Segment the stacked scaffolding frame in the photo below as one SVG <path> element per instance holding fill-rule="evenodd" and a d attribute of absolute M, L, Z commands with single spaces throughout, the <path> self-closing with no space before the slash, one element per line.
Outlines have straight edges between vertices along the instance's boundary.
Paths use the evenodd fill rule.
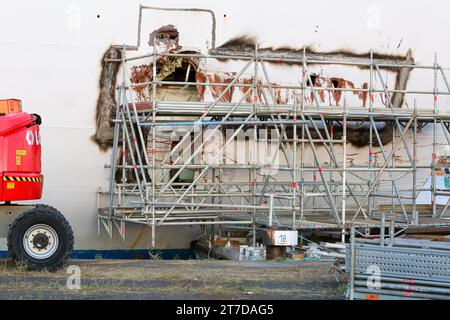
<path fill-rule="evenodd" d="M 434 65 L 412 65 L 381 62 L 374 59 L 373 54 L 357 61 L 310 57 L 306 52 L 294 58 L 267 56 L 258 52 L 257 47 L 252 53 L 228 55 L 224 54 L 184 54 L 155 52 L 134 57 L 125 45 L 122 50 L 123 83 L 118 87 L 117 102 L 114 123 L 114 137 L 110 168 L 110 190 L 99 192 L 99 229 L 103 225 L 111 237 L 115 228 L 124 239 L 127 222 L 151 226 L 154 246 L 156 227 L 164 225 L 228 225 L 250 229 L 255 236 L 256 229 L 267 226 L 273 221 L 280 226 L 296 229 L 339 229 L 344 233 L 351 227 L 376 227 L 385 211 L 394 215 L 398 226 L 450 226 L 450 222 L 445 219 L 450 203 L 442 207 L 436 204 L 436 196 L 449 196 L 448 190 L 438 188 L 436 183 L 437 161 L 437 137 L 440 130 L 450 146 L 450 112 L 438 110 L 438 96 L 450 96 L 450 87 L 444 69 L 438 64 L 436 56 Z M 164 82 L 155 77 L 149 82 L 134 84 L 130 82 L 128 63 L 141 60 L 152 65 L 153 75 L 157 74 L 156 60 L 161 57 L 182 57 L 192 59 L 239 59 L 244 65 L 231 82 L 213 84 L 225 88 L 213 102 L 157 101 L 157 90 L 162 85 L 197 86 L 210 86 L 208 82 Z M 289 173 L 290 179 L 278 180 L 270 174 L 271 167 L 265 169 L 266 174 L 258 179 L 259 167 L 255 164 L 236 164 L 216 163 L 227 147 L 241 130 L 250 127 L 255 129 L 254 144 L 259 138 L 256 133 L 259 127 L 275 129 L 280 153 L 284 155 L 287 164 L 275 169 Z M 358 66 L 364 65 L 370 72 L 368 89 L 332 88 L 314 87 L 309 68 L 311 64 Z M 273 61 L 295 63 L 302 68 L 301 86 L 276 86 L 298 90 L 301 94 L 300 103 L 276 105 L 273 86 L 265 65 Z M 368 124 L 370 133 L 369 150 L 371 156 L 377 143 L 381 151 L 383 163 L 379 164 L 370 159 L 368 166 L 347 166 L 347 134 L 349 121 L 363 121 Z M 434 91 L 393 90 L 388 88 L 381 71 L 382 67 L 432 70 L 434 74 Z M 343 106 L 321 106 L 317 94 L 322 90 L 349 92 L 366 92 L 370 98 L 368 108 Z M 160 162 L 156 161 L 157 129 L 161 126 L 183 126 L 189 128 L 183 138 L 171 148 L 170 155 Z M 428 166 L 417 165 L 417 133 L 425 123 L 433 124 L 432 158 Z M 412 109 L 394 108 L 390 96 L 396 93 L 434 96 L 433 108 L 421 109 L 416 106 Z M 230 127 L 235 128 L 235 134 L 223 143 L 212 159 L 202 162 L 194 161 L 215 132 Z M 377 121 L 392 122 L 396 132 L 391 148 L 383 145 L 376 125 Z M 237 103 L 223 103 L 222 98 L 228 89 L 247 86 L 248 90 Z M 210 136 L 200 138 L 200 143 L 193 149 L 195 138 L 186 149 L 182 147 L 194 129 L 212 127 Z M 249 180 L 244 183 L 223 180 L 225 170 L 246 170 Z M 133 90 L 136 86 L 147 87 L 151 97 L 144 109 L 137 104 Z M 432 177 L 431 189 L 418 188 L 416 176 L 419 170 L 429 170 Z M 415 202 L 421 191 L 431 191 L 432 205 L 424 209 Z M 407 165 L 397 166 L 393 160 L 400 146 L 404 147 L 408 160 Z M 398 174 L 413 175 L 413 186 L 403 190 L 398 184 Z M 177 179 L 186 168 L 196 171 L 193 181 L 180 183 Z M 374 106 L 372 96 L 377 93 L 385 94 L 388 106 Z M 335 138 L 329 124 L 337 121 L 341 122 L 343 133 L 340 139 Z M 387 194 L 378 193 L 380 180 L 390 181 L 392 193 Z M 263 94 L 263 100 L 251 103 L 243 102 L 247 95 L 256 95 L 259 89 Z M 238 83 L 239 78 L 249 70 L 253 72 L 253 82 L 248 84 Z M 144 127 L 150 130 L 152 145 L 149 156 L 146 151 L 147 142 L 144 136 Z M 369 174 L 370 178 L 357 183 L 349 181 L 349 176 L 357 177 L 362 173 Z M 305 161 L 305 147 L 310 147 L 314 160 L 313 166 Z M 324 148 L 329 158 L 329 166 L 319 157 L 317 148 Z M 381 208 L 377 200 L 383 197 L 392 199 L 390 206 Z M 437 85 L 440 76 L 449 90 L 440 92 Z M 312 91 L 314 103 L 308 104 L 305 98 L 306 90 Z M 317 178 L 310 181 L 304 177 L 315 171 Z M 204 179 L 210 170 L 214 172 L 211 180 Z M 336 152 L 336 145 L 342 145 L 342 155 Z M 187 159 L 182 161 L 187 149 L 192 150 Z M 163 171 L 163 178 L 157 178 L 157 170 Z M 176 121 L 167 121 L 167 117 L 176 117 Z M 376 90 L 375 81 L 382 88 Z M 406 138 L 412 136 L 412 145 Z"/>

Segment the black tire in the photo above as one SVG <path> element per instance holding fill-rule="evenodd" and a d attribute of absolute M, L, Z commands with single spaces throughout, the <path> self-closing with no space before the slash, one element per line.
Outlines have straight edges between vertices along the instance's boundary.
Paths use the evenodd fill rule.
<path fill-rule="evenodd" d="M 7 240 L 9 251 L 12 257 L 17 263 L 25 266 L 29 271 L 37 271 L 45 269 L 53 272 L 61 268 L 68 258 L 73 249 L 74 241 L 73 232 L 71 226 L 62 214 L 54 208 L 46 205 L 38 205 L 34 208 L 26 211 L 19 216 L 10 227 Z M 43 224 L 49 226 L 56 232 L 58 239 L 58 243 L 54 251 L 50 256 L 43 258 L 37 258 L 30 255 L 24 247 L 24 237 L 28 230 L 34 226 Z M 48 237 L 47 242 L 48 245 Z"/>

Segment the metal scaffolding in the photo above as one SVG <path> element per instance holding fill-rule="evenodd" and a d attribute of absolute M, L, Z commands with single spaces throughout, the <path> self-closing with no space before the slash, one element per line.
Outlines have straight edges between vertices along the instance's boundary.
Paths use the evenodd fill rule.
<path fill-rule="evenodd" d="M 350 231 L 350 243 L 345 245 L 345 271 L 349 274 L 348 283 L 347 298 L 351 300 L 357 299 L 368 300 L 450 300 L 450 270 L 448 266 L 450 262 L 450 245 L 445 242 L 411 239 L 401 239 L 395 238 L 395 230 L 394 225 L 391 221 L 388 236 L 383 234 L 379 239 L 371 239 L 357 238 L 357 233 L 353 227 Z"/>
<path fill-rule="evenodd" d="M 99 229 L 103 225 L 111 237 L 115 228 L 124 240 L 126 223 L 136 223 L 150 226 L 154 246 L 156 227 L 166 225 L 225 225 L 246 228 L 251 231 L 273 224 L 294 229 L 329 229 L 342 230 L 343 234 L 352 226 L 368 228 L 380 225 L 381 216 L 387 214 L 394 218 L 398 227 L 450 225 L 445 218 L 450 202 L 443 206 L 437 205 L 436 196 L 450 196 L 450 191 L 437 187 L 436 174 L 440 169 L 437 156 L 438 136 L 443 135 L 450 146 L 450 112 L 438 109 L 438 96 L 450 96 L 450 89 L 444 69 L 436 62 L 431 66 L 389 63 L 374 59 L 372 54 L 366 59 L 335 59 L 310 55 L 306 52 L 288 58 L 260 53 L 256 47 L 252 53 L 228 55 L 216 53 L 208 55 L 154 52 L 147 55 L 133 55 L 124 45 L 121 58 L 123 82 L 118 88 L 114 125 L 114 137 L 111 157 L 109 190 L 99 192 Z M 154 76 L 150 81 L 136 84 L 129 81 L 130 64 L 139 61 L 152 65 L 152 74 L 157 75 L 157 60 L 163 57 L 180 57 L 186 59 L 239 60 L 243 65 L 231 81 L 222 83 L 194 82 L 167 82 Z M 367 89 L 316 87 L 309 69 L 311 65 L 365 66 L 369 75 Z M 250 128 L 254 130 L 249 145 L 276 143 L 277 148 L 272 157 L 282 156 L 285 162 L 274 164 L 269 158 L 264 164 L 253 161 L 243 164 L 222 162 L 225 151 L 243 131 Z M 431 70 L 434 74 L 434 89 L 430 91 L 415 91 L 389 89 L 380 68 L 423 70 Z M 368 165 L 349 165 L 347 159 L 348 132 L 354 122 L 366 122 L 370 134 Z M 214 86 L 222 89 L 214 101 L 170 101 L 158 99 L 158 90 L 165 85 L 175 85 L 181 88 Z M 301 85 L 296 86 L 274 85 L 269 76 L 267 64 L 281 61 L 298 65 L 302 71 Z M 369 98 L 369 107 L 348 106 L 345 100 L 342 106 L 325 106 L 319 102 L 319 94 L 324 91 L 366 93 Z M 432 154 L 428 165 L 418 164 L 417 145 L 418 133 L 425 123 L 433 125 Z M 391 99 L 394 94 L 430 96 L 433 100 L 432 108 L 398 108 L 393 105 Z M 201 155 L 214 136 L 231 127 L 234 133 L 226 138 L 209 158 Z M 376 123 L 390 123 L 394 129 L 393 142 L 384 146 Z M 297 92 L 293 103 L 280 104 L 276 102 L 275 89 L 289 89 Z M 161 127 L 183 128 L 183 137 L 174 143 L 161 136 Z M 245 93 L 235 102 L 223 102 L 223 97 L 234 88 L 246 88 Z M 432 177 L 431 188 L 418 187 L 417 173 L 426 170 Z M 134 90 L 137 86 L 146 89 L 151 98 L 144 103 L 137 103 Z M 431 207 L 416 204 L 419 192 L 431 192 Z M 393 161 L 402 146 L 408 158 L 407 164 L 400 166 Z M 374 105 L 374 94 L 384 94 L 387 105 Z M 239 172 L 240 180 L 227 179 L 227 172 Z M 439 77 L 449 89 L 443 93 L 438 90 Z M 244 83 L 240 80 L 243 75 L 252 72 L 252 81 Z M 401 184 L 401 179 L 407 176 L 413 179 L 412 186 Z M 337 124 L 342 128 L 342 135 L 336 136 L 332 128 Z M 271 135 L 262 136 L 257 133 L 261 129 L 273 130 Z M 374 161 L 374 149 L 378 149 L 383 161 Z M 192 179 L 181 179 L 187 169 L 193 174 Z M 310 104 L 306 98 L 307 93 L 313 98 Z M 245 98 L 254 96 L 251 103 Z M 326 160 L 319 152 L 326 152 Z M 387 204 L 380 199 L 389 199 Z"/>

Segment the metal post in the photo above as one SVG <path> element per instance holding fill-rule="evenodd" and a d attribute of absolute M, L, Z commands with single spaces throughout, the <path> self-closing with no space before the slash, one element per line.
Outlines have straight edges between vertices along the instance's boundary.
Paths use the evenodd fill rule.
<path fill-rule="evenodd" d="M 412 202 L 413 200 L 412 209 L 412 222 L 415 226 L 419 224 L 419 215 L 418 213 L 416 203 L 417 205 L 417 190 L 416 192 L 417 186 L 417 124 L 418 126 L 417 117 L 417 102 L 415 98 L 414 103 L 414 111 L 415 117 L 414 121 L 413 142 L 413 187 Z"/>
<path fill-rule="evenodd" d="M 156 248 L 156 209 L 155 205 L 156 199 L 156 126 L 153 126 L 152 131 L 152 169 L 151 173 L 152 175 L 152 179 L 151 210 L 152 219 L 151 222 L 151 244 L 152 248 Z M 157 71 L 156 67 L 157 63 L 157 55 L 156 46 L 153 46 L 153 62 L 152 67 L 153 71 L 152 86 L 152 123 L 156 125 L 157 107 L 156 101 L 157 95 Z"/>
<path fill-rule="evenodd" d="M 253 191 L 253 205 L 257 205 L 257 176 L 256 167 L 258 163 L 258 152 L 257 148 L 258 132 L 257 133 L 258 127 L 256 124 L 253 127 L 253 167 L 252 171 Z M 259 83 L 258 74 L 258 67 L 259 63 L 258 58 L 258 46 L 259 45 L 255 44 L 254 70 L 253 88 L 252 92 L 253 98 L 253 113 L 255 114 L 254 119 L 256 121 L 258 120 L 258 116 L 256 115 L 257 109 L 257 103 L 258 81 Z M 252 220 L 253 220 L 252 227 L 252 245 L 256 247 L 256 219 L 257 211 L 256 207 L 253 211 L 253 215 Z"/>
<path fill-rule="evenodd" d="M 373 167 L 374 160 L 373 145 L 373 131 L 374 127 L 373 120 L 373 114 L 372 116 L 374 99 L 373 89 L 374 91 L 373 84 L 374 86 L 373 79 L 374 78 L 373 71 L 374 66 L 373 57 L 373 49 L 370 52 L 370 63 L 369 86 L 369 108 L 370 114 L 369 121 L 370 119 L 369 128 L 369 168 Z M 375 200 L 369 198 L 368 203 L 368 215 L 371 219 L 373 214 L 373 209 L 372 200 Z M 372 181 L 374 178 L 374 173 L 370 171 L 369 184 L 369 188 L 371 187 Z"/>
<path fill-rule="evenodd" d="M 301 196 L 300 200 L 301 212 L 300 212 L 302 222 L 304 219 L 304 213 L 305 191 L 306 193 L 305 186 L 305 174 L 303 169 L 301 171 Z M 306 102 L 305 95 L 306 84 L 305 81 L 305 71 L 303 63 L 301 67 L 302 72 L 302 76 L 301 91 L 302 96 L 301 99 L 300 114 L 303 115 Z M 305 165 L 305 126 L 308 124 L 303 124 L 301 133 L 302 137 L 301 148 L 301 160 L 300 167 L 304 169 Z M 303 53 L 303 59 L 305 59 L 305 47 Z"/>
<path fill-rule="evenodd" d="M 297 165 L 298 157 L 297 153 L 298 151 L 298 143 L 297 130 L 297 126 L 298 125 L 294 124 L 293 133 L 293 154 L 294 152 L 293 159 L 293 174 L 292 197 L 292 229 L 296 231 L 296 210 L 295 208 L 297 199 L 298 179 L 297 171 L 298 163 Z M 295 105 L 293 120 L 296 121 L 297 119 L 298 109 L 297 98 L 296 96 L 294 97 L 295 101 L 294 105 Z"/>
<path fill-rule="evenodd" d="M 380 236 L 380 246 L 384 246 L 385 244 L 385 225 L 386 217 L 385 213 L 382 213 L 381 216 Z"/>
<path fill-rule="evenodd" d="M 349 300 L 354 300 L 355 279 L 356 263 L 356 246 L 355 241 L 356 243 L 355 232 L 355 228 L 353 225 L 350 230 L 350 265 L 349 286 Z"/>
<path fill-rule="evenodd" d="M 433 217 L 437 217 L 437 212 L 436 193 L 437 189 L 436 184 L 436 177 L 437 143 L 437 120 L 438 119 L 434 118 L 433 123 L 433 144 L 432 165 L 431 163 L 432 171 L 432 192 L 431 196 L 432 206 Z M 434 106 L 433 113 L 437 115 L 438 89 L 438 60 L 437 53 L 435 53 L 434 60 Z"/>
<path fill-rule="evenodd" d="M 347 176 L 347 121 L 347 110 L 345 102 L 344 104 L 343 129 L 343 135 L 342 139 L 343 145 L 343 156 L 342 189 L 342 227 L 343 225 L 342 232 L 342 243 L 345 243 L 346 227 L 346 196 L 347 180 L 346 182 Z"/>
<path fill-rule="evenodd" d="M 273 212 L 274 200 L 274 196 L 275 195 L 271 194 L 269 196 L 269 220 L 268 227 L 272 227 L 273 225 Z"/>

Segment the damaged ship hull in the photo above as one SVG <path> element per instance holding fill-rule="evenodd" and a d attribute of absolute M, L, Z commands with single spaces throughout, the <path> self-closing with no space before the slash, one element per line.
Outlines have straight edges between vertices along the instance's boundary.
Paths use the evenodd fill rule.
<path fill-rule="evenodd" d="M 334 1 L 298 5 L 288 1 L 262 3 L 254 1 L 207 4 L 216 13 L 215 34 L 211 37 L 211 17 L 197 12 L 146 12 L 142 18 L 141 35 L 136 45 L 136 25 L 141 1 L 113 2 L 102 0 L 91 2 L 66 0 L 36 4 L 21 1 L 5 4 L 4 13 L 24 20 L 12 29 L 9 19 L 0 19 L 0 26 L 9 33 L 0 36 L 2 49 L 0 88 L 1 96 L 22 98 L 24 110 L 42 115 L 43 171 L 46 177 L 43 202 L 60 209 L 69 220 L 75 231 L 76 252 L 98 252 L 118 250 L 147 250 L 150 246 L 150 235 L 146 226 L 130 225 L 125 242 L 117 235 L 112 241 L 106 233 L 97 233 L 97 191 L 108 189 L 109 172 L 105 165 L 111 161 L 112 117 L 116 103 L 115 90 L 124 71 L 119 61 L 107 63 L 105 59 L 120 60 L 120 45 L 137 46 L 137 53 L 150 53 L 155 40 L 154 32 L 169 24 L 174 25 L 180 34 L 170 38 L 179 44 L 171 49 L 216 54 L 221 52 L 243 54 L 257 47 L 263 52 L 288 56 L 302 53 L 308 47 L 308 54 L 343 56 L 356 58 L 367 57 L 373 49 L 375 59 L 402 60 L 406 65 L 421 61 L 432 65 L 435 50 L 440 52 L 440 64 L 450 66 L 449 45 L 438 37 L 450 6 L 449 1 L 436 1 L 434 15 L 424 15 L 422 6 L 405 1 L 381 1 L 378 6 L 369 6 L 357 0 L 346 6 Z M 366 68 L 318 65 L 310 70 L 314 77 L 310 79 L 314 87 L 354 89 L 351 93 L 342 94 L 338 91 L 321 91 L 318 96 L 319 104 L 334 106 L 353 105 L 367 108 L 370 98 L 362 91 L 369 86 Z M 210 83 L 230 82 L 242 61 L 218 60 L 206 66 L 201 60 L 183 65 L 183 60 L 173 67 L 196 70 L 191 81 Z M 190 243 L 202 232 L 198 226 L 170 226 L 157 229 L 156 249 L 189 249 Z M 397 72 L 387 68 L 382 71 L 391 89 L 432 89 L 433 75 L 418 75 L 405 68 Z M 366 164 L 368 160 L 367 131 L 361 126 L 350 133 L 349 164 Z M 267 66 L 275 84 L 298 84 L 302 78 L 300 65 L 273 63 Z M 184 100 L 211 102 L 221 94 L 220 88 L 212 86 L 194 89 Z M 424 163 L 429 163 L 431 128 L 425 127 L 419 139 L 419 155 Z M 284 88 L 274 94 L 278 104 L 293 104 L 297 94 Z M 398 27 L 398 17 L 406 5 L 410 14 L 424 21 L 418 24 L 402 20 L 402 28 Z M 390 97 L 395 107 L 413 108 L 414 99 L 404 99 L 400 93 Z M 242 88 L 224 95 L 222 103 L 236 103 L 247 92 Z M 137 64 L 135 71 L 141 73 L 135 83 L 151 80 L 151 70 Z M 392 128 L 389 124 L 379 127 L 384 145 L 392 141 Z M 178 3 L 183 7 L 205 7 L 205 2 L 188 0 Z M 385 107 L 388 103 L 383 94 L 372 97 L 374 104 Z M 395 160 L 400 165 L 406 161 L 405 150 L 400 150 Z M 432 107 L 431 102 L 416 96 L 416 104 Z M 238 170 L 226 178 L 238 182 L 242 174 Z M 205 158 L 218 147 L 211 144 L 204 151 Z M 313 92 L 306 92 L 306 99 L 315 104 Z M 243 86 L 255 80 L 248 76 L 241 79 Z M 236 150 L 246 149 L 244 141 L 236 143 Z M 5 239 L 0 239 L 0 251 L 6 251 Z M 248 97 L 247 103 L 252 103 L 262 95 Z M 240 37 L 244 31 L 257 40 Z M 167 1 L 155 1 L 154 5 L 167 6 Z M 306 148 L 304 153 L 313 162 L 310 149 Z M 450 101 L 444 99 L 438 103 L 444 108 Z M 135 92 L 145 101 L 145 92 Z M 420 179 L 424 183 L 428 176 L 424 174 Z M 339 136 L 339 127 L 334 131 Z"/>

